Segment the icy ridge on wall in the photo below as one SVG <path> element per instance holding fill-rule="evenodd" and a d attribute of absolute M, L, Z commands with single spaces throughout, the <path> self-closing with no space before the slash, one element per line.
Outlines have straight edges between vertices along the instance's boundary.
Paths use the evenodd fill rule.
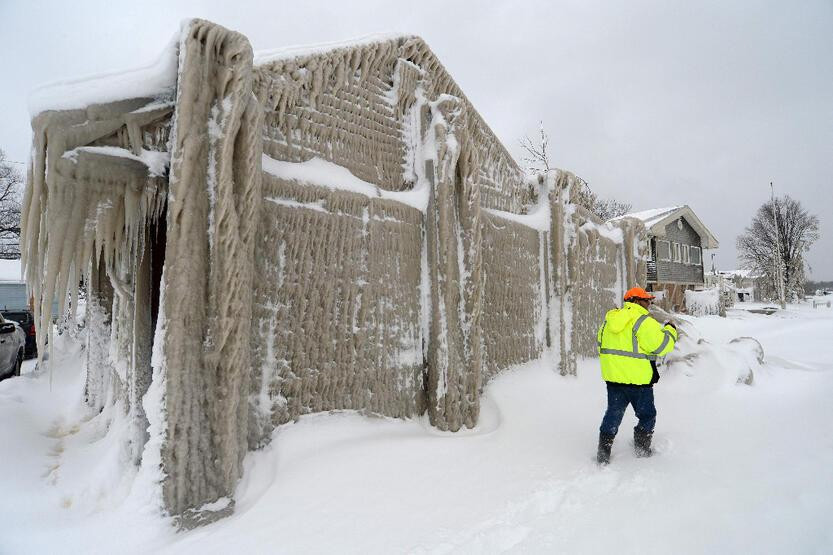
<path fill-rule="evenodd" d="M 170 513 L 183 515 L 182 525 L 192 525 L 187 510 L 230 495 L 242 471 L 241 463 L 247 448 L 248 405 L 240 401 L 248 396 L 250 374 L 251 296 L 255 233 L 259 212 L 261 174 L 260 163 L 260 133 L 261 111 L 251 92 L 251 47 L 244 36 L 196 19 L 187 26 L 182 38 L 176 112 L 172 140 L 164 272 L 161 284 L 165 324 L 161 347 L 165 360 L 165 401 L 167 437 L 161 448 L 162 463 L 169 477 L 163 483 L 164 502 Z M 196 524 L 205 517 L 196 515 Z"/>

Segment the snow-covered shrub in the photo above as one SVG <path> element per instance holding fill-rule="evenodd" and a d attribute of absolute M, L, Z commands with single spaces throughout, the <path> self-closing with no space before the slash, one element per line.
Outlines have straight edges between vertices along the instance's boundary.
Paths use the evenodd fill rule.
<path fill-rule="evenodd" d="M 748 385 L 752 385 L 754 380 L 754 370 L 764 364 L 764 352 L 760 342 L 751 337 L 739 337 L 729 341 L 728 350 L 733 354 L 737 364 L 734 366 L 738 369 L 737 378 L 737 383 L 742 383 Z"/>
<path fill-rule="evenodd" d="M 715 344 L 704 338 L 693 322 L 678 318 L 677 323 L 679 338 L 673 351 L 663 359 L 659 374 L 668 379 L 676 379 L 682 377 L 692 379 L 691 385 L 707 390 L 735 384 L 754 385 L 754 374 L 764 365 L 764 352 L 760 343 L 752 337 L 738 337 L 724 344 Z"/>
<path fill-rule="evenodd" d="M 685 291 L 685 300 L 688 313 L 694 316 L 717 315 L 720 310 L 720 297 L 718 288 L 711 288 L 700 291 L 688 290 Z"/>

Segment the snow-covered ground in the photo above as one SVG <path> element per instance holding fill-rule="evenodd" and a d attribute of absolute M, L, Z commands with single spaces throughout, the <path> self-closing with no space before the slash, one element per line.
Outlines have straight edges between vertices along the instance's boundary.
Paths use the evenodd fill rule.
<path fill-rule="evenodd" d="M 437 432 L 423 420 L 401 421 L 346 413 L 313 415 L 276 430 L 273 445 L 247 457 L 234 516 L 197 530 L 177 534 L 155 511 L 147 483 L 125 461 L 119 443 L 118 407 L 93 418 L 83 407 L 82 353 L 73 342 L 57 337 L 51 392 L 48 373 L 26 363 L 23 376 L 0 382 L 0 553 L 309 553 L 692 553 L 833 553 L 833 310 L 802 305 L 768 316 L 745 312 L 740 304 L 724 319 L 714 316 L 689 319 L 707 342 L 700 345 L 712 354 L 666 370 L 656 389 L 658 421 L 654 442 L 659 454 L 650 459 L 635 459 L 630 448 L 630 430 L 636 419 L 629 410 L 614 446 L 611 466 L 599 469 L 594 461 L 598 426 L 606 403 L 596 360 L 581 361 L 578 378 L 563 378 L 552 372 L 547 357 L 499 376 L 486 390 L 480 427 L 473 431 L 455 434 Z M 767 363 L 755 369 L 754 386 L 736 384 L 736 358 L 725 358 L 727 341 L 739 336 L 753 336 L 762 343 Z"/>

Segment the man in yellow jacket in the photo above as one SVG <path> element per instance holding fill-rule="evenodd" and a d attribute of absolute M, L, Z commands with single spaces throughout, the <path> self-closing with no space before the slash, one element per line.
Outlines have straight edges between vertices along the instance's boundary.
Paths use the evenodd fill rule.
<path fill-rule="evenodd" d="M 670 322 L 662 324 L 649 315 L 648 308 L 655 297 L 638 286 L 626 291 L 623 308 L 608 311 L 597 336 L 602 376 L 607 385 L 607 409 L 601 424 L 597 458 L 599 464 L 609 464 L 612 445 L 627 406 L 632 405 L 639 422 L 634 429 L 634 442 L 635 452 L 638 457 L 647 457 L 652 455 L 651 444 L 656 417 L 653 394 L 653 386 L 659 379 L 655 361 L 658 356 L 664 356 L 673 350 L 677 339 L 676 327 Z"/>

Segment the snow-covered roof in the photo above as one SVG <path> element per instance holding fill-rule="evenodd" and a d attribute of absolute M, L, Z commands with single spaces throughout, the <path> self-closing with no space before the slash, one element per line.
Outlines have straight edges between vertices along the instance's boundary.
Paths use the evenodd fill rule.
<path fill-rule="evenodd" d="M 31 91 L 29 97 L 29 109 L 31 117 L 48 110 L 82 109 L 92 105 L 133 98 L 157 98 L 170 95 L 175 88 L 178 68 L 178 47 L 181 31 L 169 43 L 154 63 L 143 67 L 92 75 L 80 78 L 46 84 Z M 272 62 L 316 55 L 346 49 L 369 46 L 412 38 L 413 35 L 398 33 L 379 33 L 349 40 L 299 46 L 293 46 L 255 52 L 254 65 L 264 65 Z M 182 30 L 187 29 L 188 21 L 182 23 Z"/>
<path fill-rule="evenodd" d="M 703 248 L 714 249 L 718 247 L 719 243 L 717 239 L 694 213 L 688 205 L 652 209 L 631 213 L 611 219 L 610 222 L 628 218 L 642 221 L 651 236 L 665 237 L 665 227 L 673 221 L 679 218 L 684 218 L 701 238 Z"/>
<path fill-rule="evenodd" d="M 646 227 L 651 227 L 654 223 L 668 214 L 683 207 L 678 206 L 670 207 L 651 209 L 631 213 L 611 219 L 611 221 L 620 220 L 626 218 L 633 218 L 642 221 Z"/>
<path fill-rule="evenodd" d="M 83 109 L 91 105 L 111 102 L 134 98 L 160 98 L 172 95 L 176 84 L 178 65 L 178 53 L 179 33 L 169 43 L 155 62 L 147 66 L 95 75 L 43 85 L 31 91 L 29 95 L 28 104 L 30 114 L 33 118 L 43 111 L 60 110 Z"/>
<path fill-rule="evenodd" d="M 288 60 L 301 57 L 307 57 L 319 54 L 328 54 L 338 50 L 369 46 L 412 38 L 412 35 L 397 33 L 376 33 L 353 39 L 306 45 L 296 45 L 254 52 L 254 65 L 258 66 L 278 61 Z"/>
<path fill-rule="evenodd" d="M 748 269 L 737 269 L 733 270 L 721 270 L 717 272 L 723 276 L 732 277 L 749 278 L 753 278 L 760 277 L 758 273 L 754 270 Z"/>

